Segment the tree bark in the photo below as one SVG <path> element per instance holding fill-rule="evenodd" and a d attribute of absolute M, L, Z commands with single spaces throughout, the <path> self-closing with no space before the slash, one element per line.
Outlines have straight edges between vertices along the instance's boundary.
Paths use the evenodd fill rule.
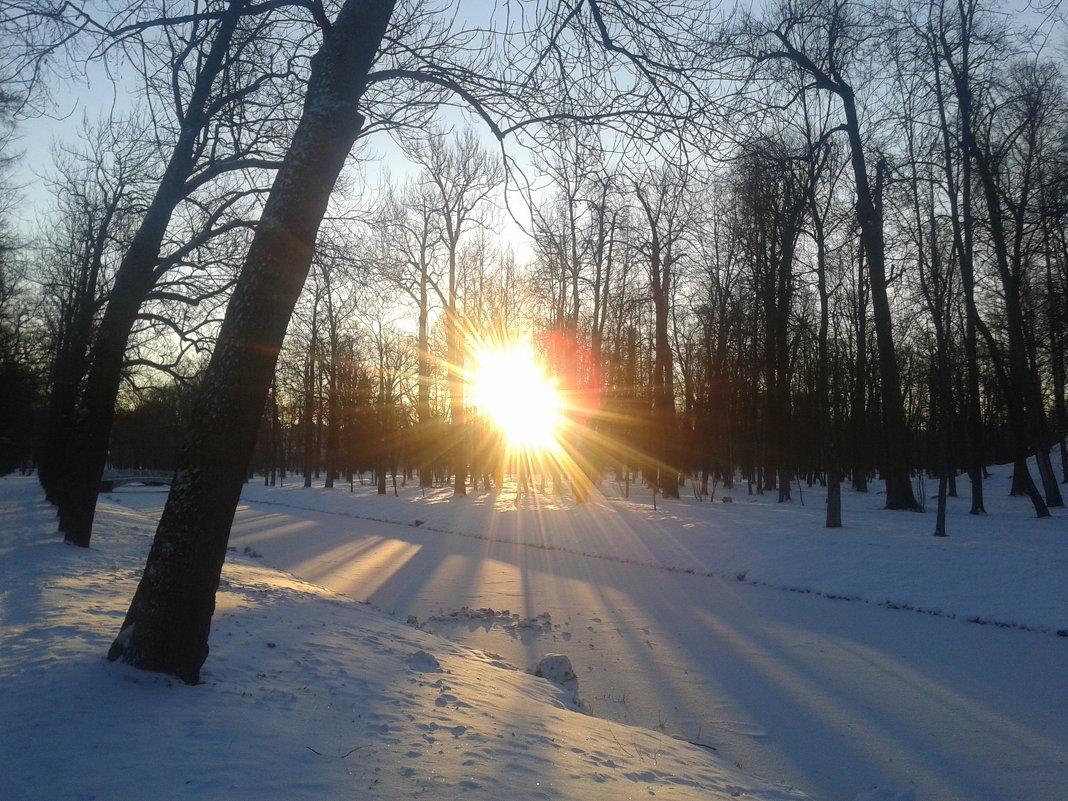
<path fill-rule="evenodd" d="M 303 486 L 309 489 L 312 485 L 312 478 L 318 459 L 315 434 L 316 424 L 316 356 L 318 345 L 318 296 L 313 303 L 312 322 L 304 374 L 304 382 L 303 457 Z"/>
<path fill-rule="evenodd" d="M 247 255 L 198 396 L 176 475 L 142 578 L 108 657 L 147 670 L 172 674 L 189 684 L 197 683 L 208 652 L 208 635 L 232 520 L 255 441 L 256 431 L 290 315 L 307 275 L 316 236 L 334 184 L 364 120 L 357 109 L 367 73 L 380 46 L 395 4 L 389 0 L 347 0 L 311 63 L 311 73 L 300 123 L 266 202 L 260 225 Z"/>
<path fill-rule="evenodd" d="M 974 253 L 974 236 L 975 226 L 972 202 L 972 188 L 971 161 L 967 154 L 961 159 L 959 183 L 952 167 L 953 148 L 950 137 L 951 129 L 942 95 L 938 69 L 936 64 L 935 79 L 939 90 L 937 100 L 943 147 L 943 159 L 953 238 L 965 301 L 965 328 L 964 347 L 966 367 L 966 378 L 964 407 L 966 440 L 967 466 L 971 487 L 971 515 L 985 514 L 983 471 L 986 448 L 981 408 L 980 379 L 977 334 L 979 315 L 975 294 Z M 961 108 L 961 114 L 970 114 L 970 109 Z"/>
<path fill-rule="evenodd" d="M 882 217 L 877 201 L 878 192 L 873 196 L 865 161 L 859 121 L 852 91 L 844 89 L 840 93 L 844 109 L 857 195 L 857 212 L 861 241 L 867 260 L 878 354 L 878 364 L 881 384 L 884 442 L 883 475 L 886 487 L 886 509 L 919 510 L 910 482 L 907 445 L 908 432 L 905 420 L 899 369 L 893 340 L 891 311 L 889 305 Z"/>
<path fill-rule="evenodd" d="M 194 170 L 197 138 L 207 121 L 206 111 L 215 79 L 224 62 L 244 7 L 244 2 L 232 2 L 224 16 L 200 71 L 182 123 L 182 127 L 157 191 L 116 273 L 111 296 L 94 342 L 93 357 L 65 455 L 57 501 L 61 528 L 66 540 L 82 547 L 89 547 L 100 478 L 106 463 L 112 424 L 128 339 L 143 301 L 158 279 L 157 267 L 163 240 L 173 212 L 186 193 L 185 183 Z"/>

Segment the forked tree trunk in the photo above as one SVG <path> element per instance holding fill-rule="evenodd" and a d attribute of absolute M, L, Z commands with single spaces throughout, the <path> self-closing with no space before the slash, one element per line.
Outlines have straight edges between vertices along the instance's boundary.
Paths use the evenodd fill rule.
<path fill-rule="evenodd" d="M 394 6 L 392 0 L 347 0 L 314 57 L 302 116 L 291 145 L 273 185 L 234 292 L 195 406 L 173 485 L 141 579 L 121 629 L 107 656 L 142 669 L 172 674 L 189 684 L 197 683 L 208 652 L 208 635 L 232 520 L 254 445 L 258 424 L 289 318 L 308 273 L 315 239 L 333 187 L 364 120 L 357 110 L 365 78 L 381 43 Z"/>
<path fill-rule="evenodd" d="M 121 381 L 127 343 L 142 303 L 158 279 L 157 267 L 163 240 L 175 208 L 188 192 L 186 184 L 195 167 L 197 138 L 208 120 L 206 110 L 215 80 L 222 67 L 243 10 L 243 3 L 230 4 L 200 71 L 186 111 L 179 137 L 152 201 L 116 273 L 110 299 L 94 343 L 92 360 L 65 454 L 59 491 L 56 497 L 61 529 L 67 541 L 82 547 L 89 547 L 100 479 L 106 463 L 116 400 Z"/>

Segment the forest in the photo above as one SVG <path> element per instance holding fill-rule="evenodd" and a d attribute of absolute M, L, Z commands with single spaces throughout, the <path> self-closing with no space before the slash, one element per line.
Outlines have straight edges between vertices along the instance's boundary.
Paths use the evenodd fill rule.
<path fill-rule="evenodd" d="M 1028 496 L 1037 517 L 1064 503 L 1060 485 L 1068 480 L 1068 97 L 1064 80 L 1065 18 L 1059 3 L 1033 2 L 1011 10 L 992 0 L 772 0 L 749 9 L 678 0 L 441 3 L 296 0 L 65 4 L 19 0 L 0 11 L 3 141 L 0 261 L 0 470 L 36 470 L 66 540 L 88 547 L 102 472 L 164 470 L 174 483 L 150 560 L 191 569 L 213 593 L 240 485 L 255 473 L 265 482 L 376 480 L 381 494 L 396 482 L 497 487 L 507 472 L 581 499 L 605 475 L 649 483 L 661 496 L 772 493 L 785 503 L 807 482 L 828 486 L 827 526 L 841 526 L 840 491 L 884 491 L 887 510 L 923 510 L 935 481 L 940 512 L 959 481 L 971 482 L 972 514 L 982 514 L 985 466 L 1013 462 L 1013 492 Z M 511 447 L 478 398 L 479 369 L 494 354 L 531 353 L 561 402 L 554 448 Z M 111 656 L 196 681 L 200 647 L 152 650 L 149 622 L 175 619 L 144 581 Z M 26 121 L 69 113 L 69 85 L 80 85 L 81 133 L 56 143 L 32 188 L 18 178 Z M 30 189 L 47 197 L 30 224 L 17 211 Z M 210 603 L 189 622 L 191 642 L 206 631 Z M 89 94 L 122 99 L 93 106 Z"/>

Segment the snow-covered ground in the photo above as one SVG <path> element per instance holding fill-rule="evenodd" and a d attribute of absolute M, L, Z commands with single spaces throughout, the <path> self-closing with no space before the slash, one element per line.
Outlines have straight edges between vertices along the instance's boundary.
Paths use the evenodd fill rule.
<path fill-rule="evenodd" d="M 627 799 L 809 798 L 836 801 L 1063 801 L 1068 784 L 1068 671 L 1068 522 L 1068 513 L 1034 521 L 1024 500 L 1006 498 L 1007 470 L 987 481 L 988 517 L 969 517 L 967 498 L 951 499 L 948 539 L 932 538 L 933 514 L 884 513 L 879 495 L 846 494 L 843 530 L 822 528 L 822 494 L 804 487 L 804 501 L 783 506 L 733 490 L 733 504 L 657 500 L 635 487 L 627 500 L 611 482 L 584 508 L 551 496 L 477 492 L 463 499 L 410 486 L 380 498 L 369 485 L 332 489 L 248 484 L 235 525 L 203 685 L 193 688 L 102 660 L 134 588 L 165 494 L 128 489 L 101 497 L 93 549 L 83 551 L 62 545 L 33 479 L 0 479 L 0 720 L 0 796 L 15 799 Z M 530 674 L 551 652 L 568 656 L 578 679 L 562 687 Z"/>

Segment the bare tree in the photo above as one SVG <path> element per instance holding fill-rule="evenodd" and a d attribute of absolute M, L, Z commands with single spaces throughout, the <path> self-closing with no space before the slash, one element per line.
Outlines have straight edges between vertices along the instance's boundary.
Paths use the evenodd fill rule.
<path fill-rule="evenodd" d="M 330 25 L 312 64 L 302 117 L 269 196 L 244 265 L 246 281 L 238 283 L 196 403 L 195 419 L 201 422 L 189 430 L 174 485 L 165 508 L 142 579 L 109 657 L 145 669 L 168 673 L 195 684 L 207 653 L 207 638 L 230 527 L 274 365 L 291 312 L 309 268 L 316 235 L 334 184 L 363 122 L 357 106 L 366 84 L 358 78 L 368 73 L 388 25 L 394 4 L 349 0 Z"/>
<path fill-rule="evenodd" d="M 982 15 L 978 1 L 957 4 L 956 13 L 941 17 L 936 28 L 941 64 L 951 76 L 960 133 L 960 147 L 976 177 L 985 209 L 995 267 L 1002 289 L 1008 342 L 1006 364 L 1000 368 L 1014 444 L 1014 488 L 1028 495 L 1039 517 L 1048 516 L 1047 505 L 1034 485 L 1025 461 L 1029 447 L 1035 453 L 1048 495 L 1054 504 L 1063 504 L 1049 464 L 1044 412 L 1035 374 L 1028 363 L 1022 293 L 1028 262 L 1024 252 L 1029 212 L 1035 189 L 1032 168 L 1041 151 L 1043 118 L 1052 111 L 1041 69 L 1021 66 L 1015 77 L 1019 91 L 1010 93 L 1010 102 L 998 103 L 988 78 L 980 82 L 974 49 L 988 34 L 980 29 Z M 986 326 L 980 328 L 995 355 L 999 350 Z"/>
<path fill-rule="evenodd" d="M 105 8 L 100 19 L 95 11 L 67 3 L 56 12 L 28 7 L 2 20 L 24 38 L 17 54 L 37 72 L 44 68 L 46 55 L 79 40 L 89 49 L 88 60 L 117 59 L 141 68 L 158 141 L 173 141 L 173 146 L 161 155 L 163 173 L 115 272 L 114 285 L 93 338 L 91 362 L 78 401 L 77 415 L 62 462 L 54 467 L 64 475 L 55 497 L 65 538 L 78 545 L 89 546 L 99 476 L 106 460 L 109 434 L 128 341 L 142 304 L 174 259 L 175 253 L 160 259 L 166 235 L 177 206 L 201 194 L 222 174 L 276 167 L 270 148 L 272 135 L 247 114 L 251 109 L 285 109 L 284 94 L 272 95 L 273 83 L 286 76 L 271 69 L 264 10 L 244 0 L 228 0 L 185 15 L 171 16 L 166 6 L 156 7 L 146 2 L 113 10 Z M 157 68 L 167 77 L 162 82 L 157 76 Z"/>
<path fill-rule="evenodd" d="M 417 316 L 416 331 L 417 395 L 415 403 L 417 425 L 413 430 L 411 447 L 415 453 L 420 485 L 426 487 L 432 484 L 432 443 L 435 419 L 431 406 L 431 386 L 434 373 L 430 347 L 430 323 L 436 289 L 441 284 L 439 218 L 435 211 L 434 192 L 426 184 L 411 183 L 398 190 L 388 189 L 378 214 L 371 224 L 375 234 L 375 265 L 389 282 L 399 287 L 415 306 Z"/>
<path fill-rule="evenodd" d="M 447 363 L 451 421 L 453 435 L 450 449 L 454 470 L 454 493 L 465 496 L 470 444 L 465 421 L 465 388 L 466 330 L 461 309 L 460 245 L 464 235 L 478 223 L 477 214 L 488 198 L 501 185 L 503 174 L 500 162 L 480 145 L 474 132 L 468 128 L 455 143 L 450 143 L 441 132 L 431 132 L 427 138 L 412 148 L 412 158 L 423 167 L 423 183 L 430 191 L 432 208 L 438 217 L 439 233 L 447 264 L 444 291 L 440 298 L 446 319 Z"/>
<path fill-rule="evenodd" d="M 57 177 L 50 181 L 55 203 L 53 218 L 42 235 L 36 278 L 45 287 L 49 302 L 54 354 L 51 372 L 46 441 L 39 457 L 39 477 L 48 499 L 57 502 L 63 493 L 68 449 L 76 425 L 79 402 L 93 358 L 93 342 L 113 288 L 116 252 L 128 243 L 129 216 L 133 215 L 147 177 L 148 164 L 132 135 L 132 126 L 102 124 L 86 127 L 85 138 L 90 143 L 86 149 L 70 148 L 56 152 Z"/>
<path fill-rule="evenodd" d="M 13 128 L 10 123 L 9 110 L 18 101 L 15 96 L 0 90 L 0 384 L 5 388 L 0 395 L 0 476 L 19 468 L 26 470 L 30 467 L 34 444 L 33 439 L 39 424 L 35 410 L 39 407 L 44 375 L 44 354 L 41 346 L 40 311 L 39 300 L 20 274 L 17 253 L 20 244 L 13 233 L 8 215 L 20 195 L 7 178 L 15 156 L 12 150 Z"/>
<path fill-rule="evenodd" d="M 736 56 L 751 64 L 751 79 L 783 80 L 774 70 L 786 65 L 806 76 L 802 91 L 825 91 L 839 100 L 842 117 L 839 129 L 847 139 L 853 172 L 858 227 L 871 289 L 881 385 L 884 440 L 884 473 L 887 509 L 919 509 L 909 477 L 908 442 L 900 375 L 894 344 L 883 226 L 882 189 L 886 163 L 877 155 L 873 171 L 851 68 L 860 69 L 859 60 L 878 38 L 877 15 L 873 7 L 853 0 L 782 0 L 768 12 L 765 20 L 746 17 L 730 42 Z M 762 65 L 772 65 L 771 76 L 762 76 L 759 71 Z"/>
<path fill-rule="evenodd" d="M 655 459 L 654 469 L 658 475 L 657 488 L 666 498 L 679 498 L 678 480 L 680 472 L 675 397 L 673 358 L 669 328 L 676 273 L 685 248 L 685 237 L 692 222 L 692 176 L 671 168 L 665 168 L 646 175 L 635 183 L 634 193 L 644 221 L 642 251 L 646 259 L 654 315 L 651 422 L 650 431 L 650 453 Z"/>

